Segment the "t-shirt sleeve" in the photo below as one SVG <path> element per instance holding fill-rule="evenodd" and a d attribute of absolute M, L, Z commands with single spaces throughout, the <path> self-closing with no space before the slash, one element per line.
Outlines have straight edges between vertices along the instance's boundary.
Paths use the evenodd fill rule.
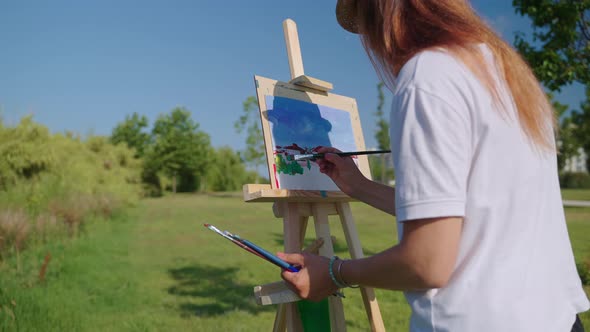
<path fill-rule="evenodd" d="M 471 142 L 468 110 L 458 109 L 445 99 L 413 85 L 395 95 L 392 104 L 390 133 L 396 180 L 395 197 L 397 220 L 401 222 L 418 219 L 441 217 L 465 216 L 466 186 L 469 171 Z"/>

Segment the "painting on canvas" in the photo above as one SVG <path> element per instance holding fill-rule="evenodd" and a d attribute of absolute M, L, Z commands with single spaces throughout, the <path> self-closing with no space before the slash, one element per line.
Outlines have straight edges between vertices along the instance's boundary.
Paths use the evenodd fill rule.
<path fill-rule="evenodd" d="M 273 172 L 276 188 L 296 190 L 316 190 L 335 191 L 339 190 L 332 180 L 327 176 L 321 173 L 317 164 L 311 160 L 294 160 L 295 155 L 314 153 L 319 146 L 331 146 L 343 151 L 353 151 L 357 150 L 350 113 L 342 110 L 305 101 L 279 96 L 265 95 L 265 103 L 267 108 L 266 117 L 270 125 L 273 159 L 271 172 Z"/>

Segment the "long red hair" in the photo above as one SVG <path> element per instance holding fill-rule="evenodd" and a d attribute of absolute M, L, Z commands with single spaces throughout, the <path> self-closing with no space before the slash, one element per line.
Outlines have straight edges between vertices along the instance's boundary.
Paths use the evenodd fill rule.
<path fill-rule="evenodd" d="M 358 29 L 367 52 L 385 82 L 392 82 L 404 64 L 413 56 L 422 50 L 440 47 L 445 48 L 460 59 L 488 89 L 496 101 L 500 103 L 498 90 L 492 78 L 491 68 L 485 65 L 483 56 L 476 45 L 485 42 L 493 54 L 498 67 L 511 92 L 518 111 L 518 120 L 523 131 L 536 146 L 554 150 L 553 130 L 556 120 L 553 110 L 540 84 L 527 64 L 517 52 L 497 35 L 475 12 L 466 0 L 356 0 L 356 9 Z"/>

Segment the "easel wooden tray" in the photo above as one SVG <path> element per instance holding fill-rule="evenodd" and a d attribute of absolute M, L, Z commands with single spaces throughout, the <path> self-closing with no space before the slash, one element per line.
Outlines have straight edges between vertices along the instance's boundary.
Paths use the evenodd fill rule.
<path fill-rule="evenodd" d="M 356 200 L 339 191 L 321 191 L 299 190 L 273 189 L 267 184 L 247 184 L 243 186 L 243 193 L 244 201 L 249 202 L 275 202 L 279 201 L 288 202 L 322 202 L 326 203 L 337 202 L 351 202 Z"/>

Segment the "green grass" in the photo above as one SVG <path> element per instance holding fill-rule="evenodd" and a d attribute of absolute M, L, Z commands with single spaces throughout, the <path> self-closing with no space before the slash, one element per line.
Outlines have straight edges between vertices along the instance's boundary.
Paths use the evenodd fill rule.
<path fill-rule="evenodd" d="M 241 235 L 273 251 L 282 250 L 282 220 L 273 217 L 271 203 L 244 203 L 240 197 L 216 197 L 200 195 L 179 195 L 142 201 L 138 207 L 115 220 L 90 222 L 81 238 L 28 249 L 20 255 L 18 265 L 15 257 L 0 266 L 0 331 L 266 331 L 272 329 L 276 307 L 255 305 L 252 290 L 254 286 L 280 280 L 278 269 L 239 249 L 203 227 L 203 223 L 208 222 Z M 360 238 L 366 254 L 375 253 L 395 244 L 396 228 L 393 218 L 362 204 L 353 203 L 352 207 Z M 400 292 L 376 290 L 377 296 L 387 331 L 403 331 L 408 329 L 409 308 Z M 590 258 L 590 208 L 566 208 L 568 225 L 576 259 Z M 344 308 L 349 331 L 367 331 L 367 320 L 358 290 L 345 290 Z M 336 236 L 335 251 L 341 257 L 349 257 L 342 230 L 336 217 L 331 217 L 332 234 Z M 39 282 L 38 273 L 44 257 L 49 251 L 52 255 L 45 282 Z M 582 315 L 585 326 L 590 327 L 590 313 Z M 309 227 L 306 243 L 314 236 L 313 225 Z"/>
<path fill-rule="evenodd" d="M 561 189 L 562 193 L 563 199 L 568 200 L 579 200 L 590 201 L 590 189 Z"/>

